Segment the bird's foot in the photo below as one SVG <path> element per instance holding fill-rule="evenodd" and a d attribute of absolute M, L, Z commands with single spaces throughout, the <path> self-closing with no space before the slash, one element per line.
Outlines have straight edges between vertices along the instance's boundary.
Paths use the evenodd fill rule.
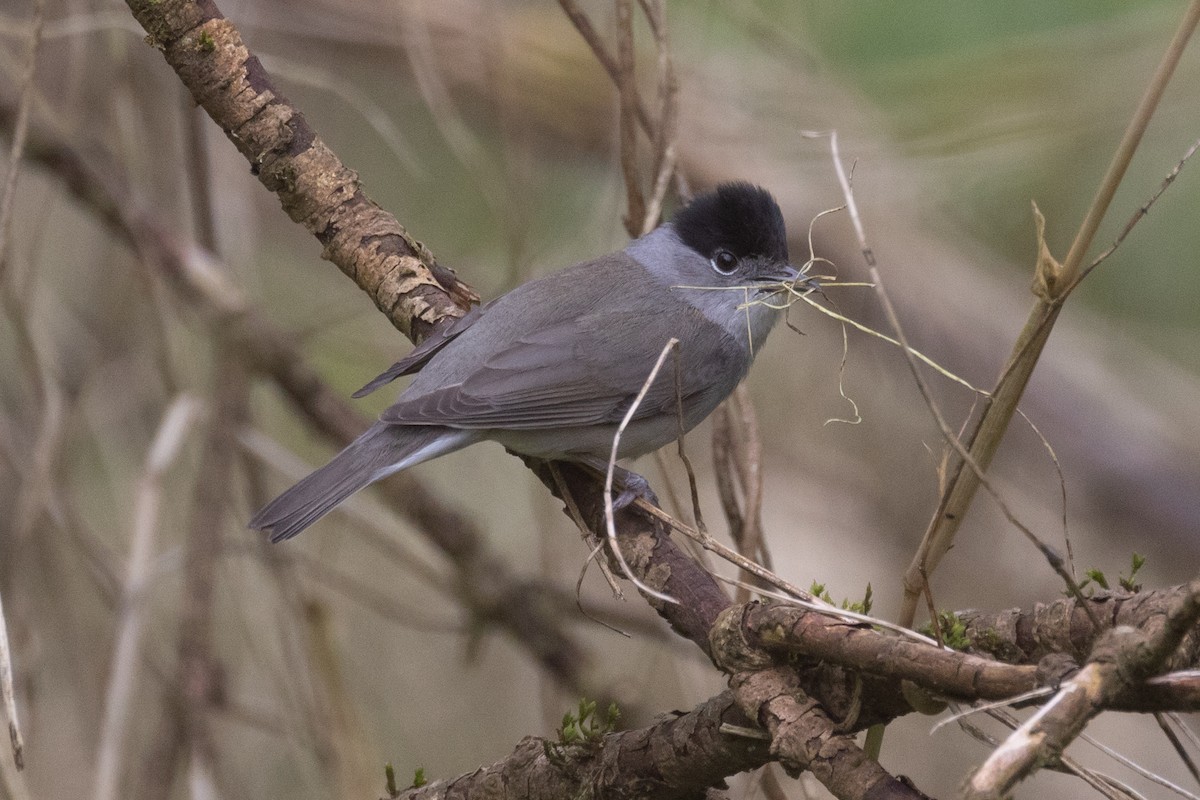
<path fill-rule="evenodd" d="M 657 507 L 659 503 L 658 498 L 651 488 L 646 478 L 632 471 L 617 467 L 614 476 L 614 481 L 621 481 L 621 487 L 614 498 L 613 503 L 613 509 L 614 513 L 629 506 L 640 498 Z"/>
<path fill-rule="evenodd" d="M 639 474 L 617 465 L 613 465 L 613 482 L 616 489 L 613 501 L 613 509 L 614 513 L 628 507 L 640 498 L 659 508 L 658 498 L 651 488 L 647 479 Z M 597 471 L 602 476 L 606 475 L 610 463 L 600 458 L 589 458 L 580 460 L 589 467 Z"/>

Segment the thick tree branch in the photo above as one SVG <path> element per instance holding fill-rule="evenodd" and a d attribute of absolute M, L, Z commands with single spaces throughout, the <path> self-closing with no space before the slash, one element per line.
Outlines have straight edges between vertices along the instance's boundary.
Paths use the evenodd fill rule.
<path fill-rule="evenodd" d="M 838 723 L 830 719 L 823 707 L 804 693 L 795 671 L 784 666 L 735 674 L 730 682 L 741 710 L 760 723 L 771 734 L 771 753 L 791 775 L 796 776 L 803 770 L 809 770 L 838 798 L 870 798 L 874 800 L 916 800 L 927 797 L 910 784 L 893 777 L 875 760 L 867 756 L 848 734 L 840 730 Z"/>
<path fill-rule="evenodd" d="M 874 675 L 881 680 L 862 684 L 863 712 L 886 705 L 885 697 L 903 694 L 901 682 L 906 680 L 942 697 L 967 701 L 998 700 L 1019 695 L 1057 678 L 1046 661 L 1076 652 L 1091 653 L 1113 630 L 1132 630 L 1142 637 L 1157 640 L 1167 637 L 1176 642 L 1153 672 L 1200 669 L 1200 632 L 1195 625 L 1179 631 L 1178 609 L 1188 606 L 1195 583 L 1186 586 L 1089 600 L 1113 613 L 1103 618 L 1110 624 L 1098 631 L 1092 630 L 1083 612 L 1071 608 L 1076 602 L 1070 598 L 1026 612 L 1015 610 L 996 615 L 1005 625 L 985 628 L 978 621 L 967 629 L 983 655 L 953 651 L 875 631 L 869 627 L 782 603 L 755 603 L 727 608 L 711 632 L 711 655 L 730 674 L 756 664 L 760 667 L 788 658 L 841 667 L 860 677 Z M 1105 708 L 1129 711 L 1195 710 L 1200 677 L 1186 673 L 1147 681 L 1128 682 L 1104 698 Z M 1030 630 L 1050 632 L 1052 619 L 1065 629 L 1073 618 L 1090 636 L 1074 641 L 1068 650 L 1032 648 L 1024 653 L 1017 641 L 1024 642 Z M 987 654 L 1003 654 L 1004 661 L 991 659 Z"/>
<path fill-rule="evenodd" d="M 399 794 L 405 800 L 463 800 L 504 797 L 526 800 L 557 800 L 568 797 L 645 798 L 691 800 L 703 796 L 708 787 L 721 786 L 726 775 L 760 766 L 769 760 L 767 742 L 756 738 L 722 733 L 722 724 L 744 727 L 748 724 L 727 691 L 685 714 L 670 714 L 648 727 L 608 734 L 587 744 L 566 745 L 528 736 L 506 760 L 451 780 L 436 782 Z"/>
<path fill-rule="evenodd" d="M 998 612 L 964 611 L 955 615 L 964 625 L 964 634 L 973 652 L 985 653 L 1005 662 L 1033 664 L 1050 655 L 1064 654 L 1083 664 L 1093 648 L 1097 635 L 1119 626 L 1130 626 L 1150 631 L 1163 623 L 1170 608 L 1188 591 L 1186 585 L 1135 593 L 1102 591 L 1087 600 L 1102 623 L 1100 631 L 1094 629 L 1073 598 L 1062 598 L 1049 603 L 1036 603 L 1030 611 L 1014 608 Z M 1167 670 L 1188 669 L 1200 664 L 1200 631 L 1192 630 L 1176 653 L 1163 665 Z"/>
<path fill-rule="evenodd" d="M 1001 699 L 1027 691 L 1036 685 L 1036 666 L 1012 665 L 973 655 L 943 649 L 933 645 L 882 633 L 863 624 L 856 624 L 795 606 L 753 602 L 739 609 L 730 609 L 724 620 L 738 627 L 745 642 L 766 650 L 833 662 L 852 670 L 914 682 L 926 689 L 947 697 Z"/>

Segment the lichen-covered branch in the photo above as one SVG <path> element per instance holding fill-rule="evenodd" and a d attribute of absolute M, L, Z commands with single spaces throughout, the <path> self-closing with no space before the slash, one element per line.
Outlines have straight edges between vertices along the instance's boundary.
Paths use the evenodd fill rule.
<path fill-rule="evenodd" d="M 532 737 L 525 738 L 507 759 L 451 780 L 439 781 L 401 793 L 402 800 L 557 800 L 570 797 L 689 799 L 703 797 L 706 788 L 723 785 L 724 776 L 760 766 L 769 760 L 767 742 L 760 739 L 721 732 L 725 722 L 742 728 L 748 724 L 727 691 L 687 713 L 668 715 L 649 727 L 608 734 L 573 745 Z"/>
<path fill-rule="evenodd" d="M 955 615 L 964 625 L 963 635 L 972 651 L 986 653 L 1009 663 L 1035 663 L 1051 654 L 1065 654 L 1080 663 L 1086 660 L 1099 633 L 1122 625 L 1149 629 L 1161 624 L 1177 599 L 1187 593 L 1187 586 L 1178 586 L 1135 593 L 1112 591 L 1100 592 L 1086 600 L 1103 626 L 1100 631 L 1094 630 L 1087 617 L 1074 599 L 1064 597 L 1049 603 L 1037 603 L 1030 610 L 1008 609 L 999 612 L 965 611 Z M 1190 668 L 1200 660 L 1200 631 L 1191 631 L 1163 667 L 1169 670 Z"/>
<path fill-rule="evenodd" d="M 892 776 L 864 752 L 838 723 L 830 718 L 822 706 L 803 692 L 796 671 L 783 666 L 737 673 L 730 682 L 742 712 L 759 722 L 771 735 L 771 753 L 793 777 L 805 770 L 810 771 L 838 798 L 870 798 L 874 800 L 918 800 L 927 797 L 914 787 Z"/>

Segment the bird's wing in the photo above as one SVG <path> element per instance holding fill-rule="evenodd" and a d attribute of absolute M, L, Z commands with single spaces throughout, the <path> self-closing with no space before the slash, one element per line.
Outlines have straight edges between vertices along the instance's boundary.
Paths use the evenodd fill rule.
<path fill-rule="evenodd" d="M 443 323 L 407 355 L 351 395 L 356 399 L 365 396 L 400 377 L 417 372 L 435 355 L 448 344 L 464 332 L 482 316 L 491 304 L 471 308 L 463 317 Z"/>
<path fill-rule="evenodd" d="M 731 369 L 739 373 L 738 346 L 727 333 L 690 306 L 680 304 L 670 309 L 627 308 L 594 312 L 528 332 L 490 355 L 460 383 L 435 387 L 416 394 L 407 391 L 380 418 L 390 423 L 443 425 L 460 428 L 540 429 L 620 422 L 645 382 L 669 339 L 679 338 L 679 392 L 684 400 L 728 384 Z M 674 412 L 677 393 L 675 360 L 669 356 L 633 418 Z M 440 357 L 454 358 L 453 348 Z"/>

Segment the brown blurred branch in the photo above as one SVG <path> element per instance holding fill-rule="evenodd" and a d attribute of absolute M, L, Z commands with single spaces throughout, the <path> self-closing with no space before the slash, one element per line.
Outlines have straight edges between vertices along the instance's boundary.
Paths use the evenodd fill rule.
<path fill-rule="evenodd" d="M 37 373 L 37 356 L 24 309 L 14 297 L 19 293 L 11 284 L 10 268 L 11 248 L 10 236 L 14 217 L 14 203 L 35 96 L 34 81 L 44 22 L 44 2 L 37 0 L 34 6 L 27 58 L 19 86 L 20 100 L 14 123 L 8 157 L 9 169 L 0 188 L 0 290 L 5 308 L 14 319 L 24 348 Z M 30 470 L 23 483 L 15 515 L 17 532 L 13 539 L 19 546 L 25 539 L 41 501 L 40 496 L 49 482 L 48 470 L 61 430 L 61 393 L 50 380 L 38 381 L 43 375 L 35 375 L 35 384 L 43 388 L 44 409 L 36 453 L 46 457 L 34 459 L 35 468 Z M 17 709 L 13 679 L 12 656 L 7 623 L 0 603 L 0 706 L 4 711 L 16 770 L 24 769 L 24 742 Z M 36 469 L 44 464 L 47 470 Z"/>
<path fill-rule="evenodd" d="M 590 20 L 574 0 L 559 0 L 559 4 L 590 48 L 598 61 L 615 84 L 619 84 L 621 80 L 621 68 L 616 60 L 610 53 Z M 647 135 L 653 137 L 657 135 L 657 129 L 641 99 L 637 94 L 636 87 L 632 87 L 633 108 L 640 126 Z"/>
<path fill-rule="evenodd" d="M 757 420 L 748 392 L 743 383 L 718 409 L 714 416 L 713 443 L 714 473 L 722 506 L 730 531 L 730 535 L 742 555 L 771 569 L 772 563 L 764 537 L 762 517 L 762 492 L 761 445 Z M 750 589 L 739 585 L 736 596 L 737 603 L 746 603 L 750 598 Z"/>
<path fill-rule="evenodd" d="M 134 502 L 134 525 L 120 606 L 121 615 L 111 665 L 99 740 L 94 795 L 97 800 L 111 800 L 119 796 L 121 767 L 124 757 L 125 741 L 141 664 L 138 656 L 142 632 L 146 625 L 147 609 L 147 589 L 150 584 L 150 571 L 162 497 L 162 483 L 166 470 L 176 459 L 190 427 L 202 408 L 195 398 L 182 394 L 167 409 L 147 455 Z"/>
<path fill-rule="evenodd" d="M 632 238 L 645 232 L 642 227 L 646 214 L 645 199 L 640 187 L 640 173 L 638 161 L 638 140 L 635 113 L 637 105 L 633 32 L 633 9 L 632 0 L 616 0 L 617 36 L 618 59 L 615 80 L 618 89 L 620 110 L 619 120 L 620 158 L 627 198 L 627 212 L 624 225 Z"/>

